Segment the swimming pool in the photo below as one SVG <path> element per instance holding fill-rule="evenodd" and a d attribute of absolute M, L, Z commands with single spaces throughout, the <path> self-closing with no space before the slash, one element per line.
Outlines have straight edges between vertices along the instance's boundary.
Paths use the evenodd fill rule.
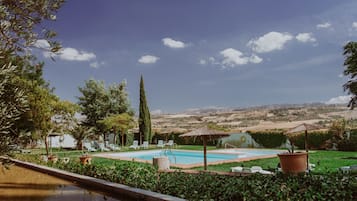
<path fill-rule="evenodd" d="M 105 153 L 97 154 L 97 156 L 115 159 L 133 160 L 145 162 L 151 162 L 154 157 L 164 156 L 168 157 L 170 161 L 170 165 L 180 167 L 190 167 L 199 166 L 203 164 L 203 151 L 173 150 L 151 150 L 147 151 L 126 152 L 122 153 Z M 251 159 L 263 158 L 276 156 L 277 153 L 282 152 L 278 150 L 248 149 L 225 149 L 223 150 L 216 150 L 207 152 L 207 161 L 209 164 L 229 162 Z"/>

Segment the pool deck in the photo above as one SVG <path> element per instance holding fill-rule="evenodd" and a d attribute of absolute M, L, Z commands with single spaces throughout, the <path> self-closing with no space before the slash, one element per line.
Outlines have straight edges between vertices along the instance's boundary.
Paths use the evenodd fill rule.
<path fill-rule="evenodd" d="M 207 162 L 208 165 L 216 165 L 220 164 L 238 162 L 242 162 L 260 159 L 272 158 L 277 157 L 277 154 L 271 154 L 267 155 L 261 156 L 256 156 L 241 158 L 225 160 L 212 162 Z M 122 160 L 139 162 L 152 164 L 154 162 L 151 160 L 145 160 L 136 158 L 119 156 L 111 156 L 106 153 L 98 153 L 100 154 L 95 154 L 92 156 L 98 157 L 111 159 L 118 160 Z M 170 164 L 170 167 L 174 167 L 178 168 L 187 169 L 204 166 L 203 165 L 203 161 L 202 163 L 186 164 Z M 211 150 L 206 153 L 232 154 L 240 154 L 238 153 L 223 153 L 216 150 Z M 183 151 L 198 152 L 202 152 L 202 151 L 182 150 L 172 149 L 172 151 Z M 139 151 L 134 152 L 136 153 L 141 152 Z M 120 153 L 126 153 L 124 152 L 117 152 Z M 143 152 L 145 152 L 146 151 L 141 151 Z"/>

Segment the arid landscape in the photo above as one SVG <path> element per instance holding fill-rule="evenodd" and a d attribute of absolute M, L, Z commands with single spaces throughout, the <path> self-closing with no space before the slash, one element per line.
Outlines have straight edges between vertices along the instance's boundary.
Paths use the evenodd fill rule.
<path fill-rule="evenodd" d="M 161 133 L 184 132 L 204 125 L 208 123 L 213 123 L 225 127 L 230 130 L 238 132 L 245 131 L 251 131 L 277 129 L 286 129 L 291 128 L 299 124 L 304 123 L 318 124 L 324 127 L 328 128 L 332 121 L 340 119 L 353 120 L 357 118 L 357 110 L 351 110 L 344 105 L 328 105 L 321 103 L 314 103 L 316 104 L 288 105 L 274 105 L 245 108 L 229 108 L 207 109 L 196 109 L 188 110 L 184 112 L 175 114 L 169 114 L 153 115 L 152 120 L 154 130 Z M 352 125 L 348 125 L 346 126 L 355 127 Z"/>

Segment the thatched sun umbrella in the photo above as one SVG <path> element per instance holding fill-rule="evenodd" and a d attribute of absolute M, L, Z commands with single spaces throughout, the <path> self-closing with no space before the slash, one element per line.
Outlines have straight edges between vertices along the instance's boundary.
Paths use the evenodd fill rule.
<path fill-rule="evenodd" d="M 204 170 L 207 170 L 207 149 L 206 151 L 207 142 L 208 140 L 217 139 L 222 137 L 229 136 L 230 134 L 223 131 L 212 129 L 205 126 L 206 127 L 199 128 L 190 132 L 180 135 L 180 137 L 201 137 L 202 141 L 203 141 L 204 151 Z"/>
<path fill-rule="evenodd" d="M 305 146 L 305 149 L 308 154 L 308 142 L 307 143 L 308 135 L 308 131 L 319 130 L 322 128 L 320 127 L 315 125 L 304 123 L 301 124 L 287 131 L 286 134 L 289 136 L 297 135 L 303 133 L 305 134 L 304 142 Z M 307 170 L 308 168 L 309 163 L 308 159 L 308 155 L 307 156 Z M 294 146 L 292 142 L 292 152 L 294 152 Z"/>

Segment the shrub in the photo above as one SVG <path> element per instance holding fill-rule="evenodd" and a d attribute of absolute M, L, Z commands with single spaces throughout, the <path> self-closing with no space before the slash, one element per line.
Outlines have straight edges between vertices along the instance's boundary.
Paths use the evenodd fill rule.
<path fill-rule="evenodd" d="M 345 139 L 338 142 L 338 150 L 345 151 L 357 151 L 357 139 L 352 138 L 349 140 Z"/>
<path fill-rule="evenodd" d="M 157 176 L 157 170 L 151 165 L 141 163 L 137 163 L 128 161 L 119 161 L 115 162 L 111 165 L 105 164 L 99 164 L 83 165 L 76 161 L 72 161 L 66 164 L 60 163 L 52 164 L 51 166 L 68 171 L 93 177 L 106 180 L 113 182 L 119 183 L 130 186 L 149 190 L 153 190 L 156 188 Z"/>
<path fill-rule="evenodd" d="M 308 134 L 307 141 L 309 150 L 310 149 L 325 149 L 326 141 L 332 139 L 333 135 L 332 133 L 328 132 L 309 132 Z M 294 145 L 302 149 L 305 149 L 305 136 L 306 135 L 303 134 L 299 135 L 292 137 L 293 142 L 294 140 Z"/>
<path fill-rule="evenodd" d="M 190 200 L 233 200 L 237 201 L 244 200 L 324 200 L 353 200 L 357 195 L 354 186 L 356 181 L 351 177 L 345 177 L 338 175 L 327 175 L 323 176 L 311 175 L 288 176 L 284 175 L 280 175 L 272 176 L 256 174 L 244 177 L 221 175 L 214 175 L 205 173 L 197 174 L 187 174 L 179 172 L 173 173 L 161 173 L 157 189 L 158 192 L 172 195 Z"/>
<path fill-rule="evenodd" d="M 282 131 L 272 131 L 256 132 L 252 132 L 250 131 L 248 132 L 256 142 L 266 148 L 275 148 L 280 146 L 284 143 L 285 143 L 287 138 L 286 137 Z"/>
<path fill-rule="evenodd" d="M 264 175 L 256 174 L 249 176 L 235 176 L 211 174 L 207 173 L 193 174 L 189 174 L 178 171 L 171 173 L 166 172 L 158 173 L 156 169 L 149 164 L 138 163 L 127 161 L 116 161 L 112 163 L 107 163 L 97 162 L 91 165 L 82 165 L 77 161 L 72 161 L 66 164 L 57 163 L 47 165 L 68 171 L 94 177 L 135 187 L 184 198 L 188 200 L 232 200 L 236 201 L 251 200 L 289 200 L 293 201 L 298 200 L 357 200 L 357 183 L 353 176 L 335 174 L 323 175 L 315 175 L 311 174 L 307 175 L 290 176 L 281 174 L 275 175 Z M 34 160 L 38 163 L 37 157 L 29 155 L 23 158 L 30 161 Z"/>
<path fill-rule="evenodd" d="M 198 138 L 190 137 L 182 137 L 178 136 L 184 133 L 169 133 L 167 137 L 168 140 L 174 140 L 175 143 L 181 145 L 202 145 L 203 143 L 201 138 L 197 137 Z M 157 134 L 153 136 L 153 141 L 161 140 L 165 140 L 166 136 L 163 134 Z M 217 140 L 211 140 L 207 142 L 207 145 L 213 146 L 217 144 Z"/>

